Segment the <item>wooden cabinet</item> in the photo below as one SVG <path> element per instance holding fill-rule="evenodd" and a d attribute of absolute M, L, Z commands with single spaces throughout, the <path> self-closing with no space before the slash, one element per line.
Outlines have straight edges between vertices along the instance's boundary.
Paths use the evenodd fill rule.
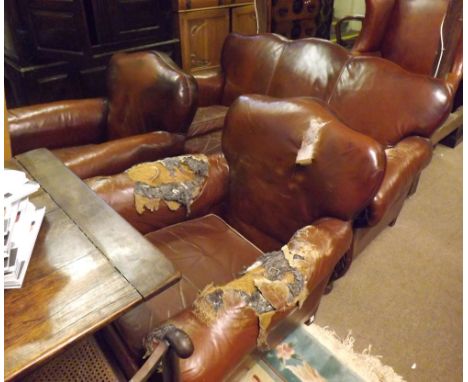
<path fill-rule="evenodd" d="M 255 5 L 247 5 L 238 7 L 232 9 L 231 18 L 232 24 L 232 32 L 247 34 L 253 34 L 257 33 L 257 22 L 255 10 Z"/>
<path fill-rule="evenodd" d="M 105 71 L 110 57 L 117 51 L 159 50 L 167 53 L 180 65 L 180 51 L 177 27 L 174 18 L 174 12 L 177 8 L 172 1 L 164 0 L 5 0 L 5 84 L 8 106 L 12 107 L 69 98 L 81 98 L 100 96 L 106 94 L 105 81 Z"/>
<path fill-rule="evenodd" d="M 220 2 L 216 0 L 193 0 L 189 2 L 180 0 L 178 12 L 183 69 L 190 72 L 195 72 L 219 67 L 222 47 L 226 36 L 231 32 L 247 34 L 255 34 L 257 30 L 256 14 L 253 0 L 236 3 L 236 0 L 229 0 L 221 2 L 224 5 L 218 5 Z"/>
<path fill-rule="evenodd" d="M 221 50 L 225 39 L 229 32 L 229 9 L 223 8 L 218 9 L 214 8 L 194 12 L 190 12 L 182 14 L 180 20 L 181 47 L 183 67 L 185 71 L 191 71 L 203 69 L 208 69 L 219 66 Z"/>

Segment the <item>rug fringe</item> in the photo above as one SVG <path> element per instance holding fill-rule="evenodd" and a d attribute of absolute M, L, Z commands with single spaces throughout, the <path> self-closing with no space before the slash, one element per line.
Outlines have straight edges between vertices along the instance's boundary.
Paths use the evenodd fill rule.
<path fill-rule="evenodd" d="M 307 331 L 317 338 L 325 346 L 343 363 L 366 381 L 371 382 L 406 382 L 403 378 L 394 371 L 392 367 L 383 364 L 381 361 L 382 356 L 371 354 L 372 346 L 370 345 L 360 353 L 354 352 L 354 346 L 355 340 L 350 331 L 343 340 L 331 329 L 327 327 L 321 327 L 315 324 L 305 326 Z"/>

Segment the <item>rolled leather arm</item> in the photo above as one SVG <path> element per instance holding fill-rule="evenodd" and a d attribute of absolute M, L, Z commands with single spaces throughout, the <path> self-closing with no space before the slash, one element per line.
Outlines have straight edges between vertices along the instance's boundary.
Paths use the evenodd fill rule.
<path fill-rule="evenodd" d="M 222 94 L 224 86 L 224 76 L 218 68 L 213 70 L 205 71 L 198 73 L 194 74 L 195 79 L 198 85 L 198 106 L 201 107 L 206 106 L 217 105 L 221 104 Z"/>
<path fill-rule="evenodd" d="M 194 345 L 194 352 L 192 356 L 180 362 L 181 380 L 187 382 L 220 381 L 239 364 L 239 362 L 259 344 L 263 344 L 268 334 L 280 321 L 297 308 L 300 303 L 324 280 L 330 277 L 335 265 L 350 247 L 352 239 L 351 223 L 325 217 L 314 224 L 298 230 L 281 252 L 272 252 L 263 256 L 240 277 L 223 286 L 208 286 L 196 300 L 193 306 L 173 318 L 169 322 L 187 333 Z M 145 339 L 146 346 L 151 349 L 152 334 Z M 282 269 L 283 274 L 278 275 L 278 269 Z M 269 276 L 269 269 L 275 277 Z M 289 266 L 283 267 L 286 261 Z"/>
<path fill-rule="evenodd" d="M 377 193 L 374 197 L 371 203 L 367 208 L 365 213 L 368 226 L 373 226 L 379 223 L 389 209 L 398 201 L 402 198 L 406 198 L 414 181 L 421 172 L 430 162 L 432 155 L 432 145 L 429 139 L 415 136 L 403 139 L 395 146 L 386 150 L 387 163 L 386 169 L 382 183 Z"/>
<path fill-rule="evenodd" d="M 225 158 L 222 154 L 217 154 L 208 156 L 208 172 L 206 180 L 199 193 L 195 198 L 190 206 L 190 213 L 184 205 L 174 211 L 162 201 L 159 204 L 158 208 L 153 210 L 146 209 L 141 213 L 137 212 L 135 198 L 135 191 L 136 181 L 131 178 L 127 172 L 111 176 L 90 178 L 85 181 L 91 189 L 95 192 L 140 232 L 143 234 L 192 218 L 206 214 L 214 207 L 218 205 L 224 201 L 228 191 L 229 168 Z"/>
<path fill-rule="evenodd" d="M 183 151 L 183 146 L 185 138 L 181 135 L 173 134 L 161 131 L 133 136 L 99 144 L 74 147 L 55 150 L 52 152 L 63 161 L 65 165 L 82 179 L 98 176 L 113 175 L 124 171 L 134 165 L 142 162 L 153 161 L 171 156 L 180 155 Z"/>
<path fill-rule="evenodd" d="M 94 99 L 62 101 L 17 108 L 8 110 L 8 120 L 12 149 L 14 155 L 37 148 L 45 147 L 50 149 L 102 142 L 105 138 L 106 133 L 107 101 L 101 97 Z"/>

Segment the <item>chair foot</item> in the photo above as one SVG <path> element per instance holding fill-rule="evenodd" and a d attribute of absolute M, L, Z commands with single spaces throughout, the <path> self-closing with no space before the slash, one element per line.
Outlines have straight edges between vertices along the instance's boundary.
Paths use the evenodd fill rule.
<path fill-rule="evenodd" d="M 334 285 L 334 281 L 332 280 L 330 280 L 325 289 L 324 292 L 325 295 L 329 294 L 333 289 Z"/>
<path fill-rule="evenodd" d="M 392 227 L 396 224 L 397 218 L 396 218 L 390 222 L 389 225 L 391 227 Z"/>
<path fill-rule="evenodd" d="M 315 314 L 314 314 L 308 318 L 304 323 L 305 325 L 310 326 L 315 320 Z"/>
<path fill-rule="evenodd" d="M 353 254 L 352 255 L 352 250 L 349 250 L 338 262 L 336 265 L 334 270 L 330 278 L 329 286 L 332 282 L 344 276 L 350 267 L 352 262 Z M 332 285 L 330 290 L 331 292 L 332 287 Z"/>
<path fill-rule="evenodd" d="M 455 148 L 457 145 L 463 141 L 463 125 L 462 125 L 455 130 L 439 142 L 442 144 L 451 148 Z"/>
<path fill-rule="evenodd" d="M 416 191 L 418 187 L 420 178 L 420 172 L 414 179 L 410 189 L 408 193 L 408 197 L 412 196 Z"/>

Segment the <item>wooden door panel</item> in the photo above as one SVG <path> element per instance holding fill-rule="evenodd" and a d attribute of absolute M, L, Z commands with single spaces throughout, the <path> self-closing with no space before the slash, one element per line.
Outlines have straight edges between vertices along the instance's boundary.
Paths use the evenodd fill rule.
<path fill-rule="evenodd" d="M 214 9 L 204 10 L 182 13 L 180 19 L 181 41 L 183 68 L 187 71 L 194 71 L 211 68 L 219 66 L 220 62 L 221 52 L 224 41 L 229 32 L 229 9 L 223 8 L 219 9 Z"/>
<path fill-rule="evenodd" d="M 237 7 L 232 9 L 232 32 L 234 32 L 248 35 L 252 35 L 257 33 L 257 24 L 255 10 L 255 5 L 247 5 L 245 6 Z"/>

